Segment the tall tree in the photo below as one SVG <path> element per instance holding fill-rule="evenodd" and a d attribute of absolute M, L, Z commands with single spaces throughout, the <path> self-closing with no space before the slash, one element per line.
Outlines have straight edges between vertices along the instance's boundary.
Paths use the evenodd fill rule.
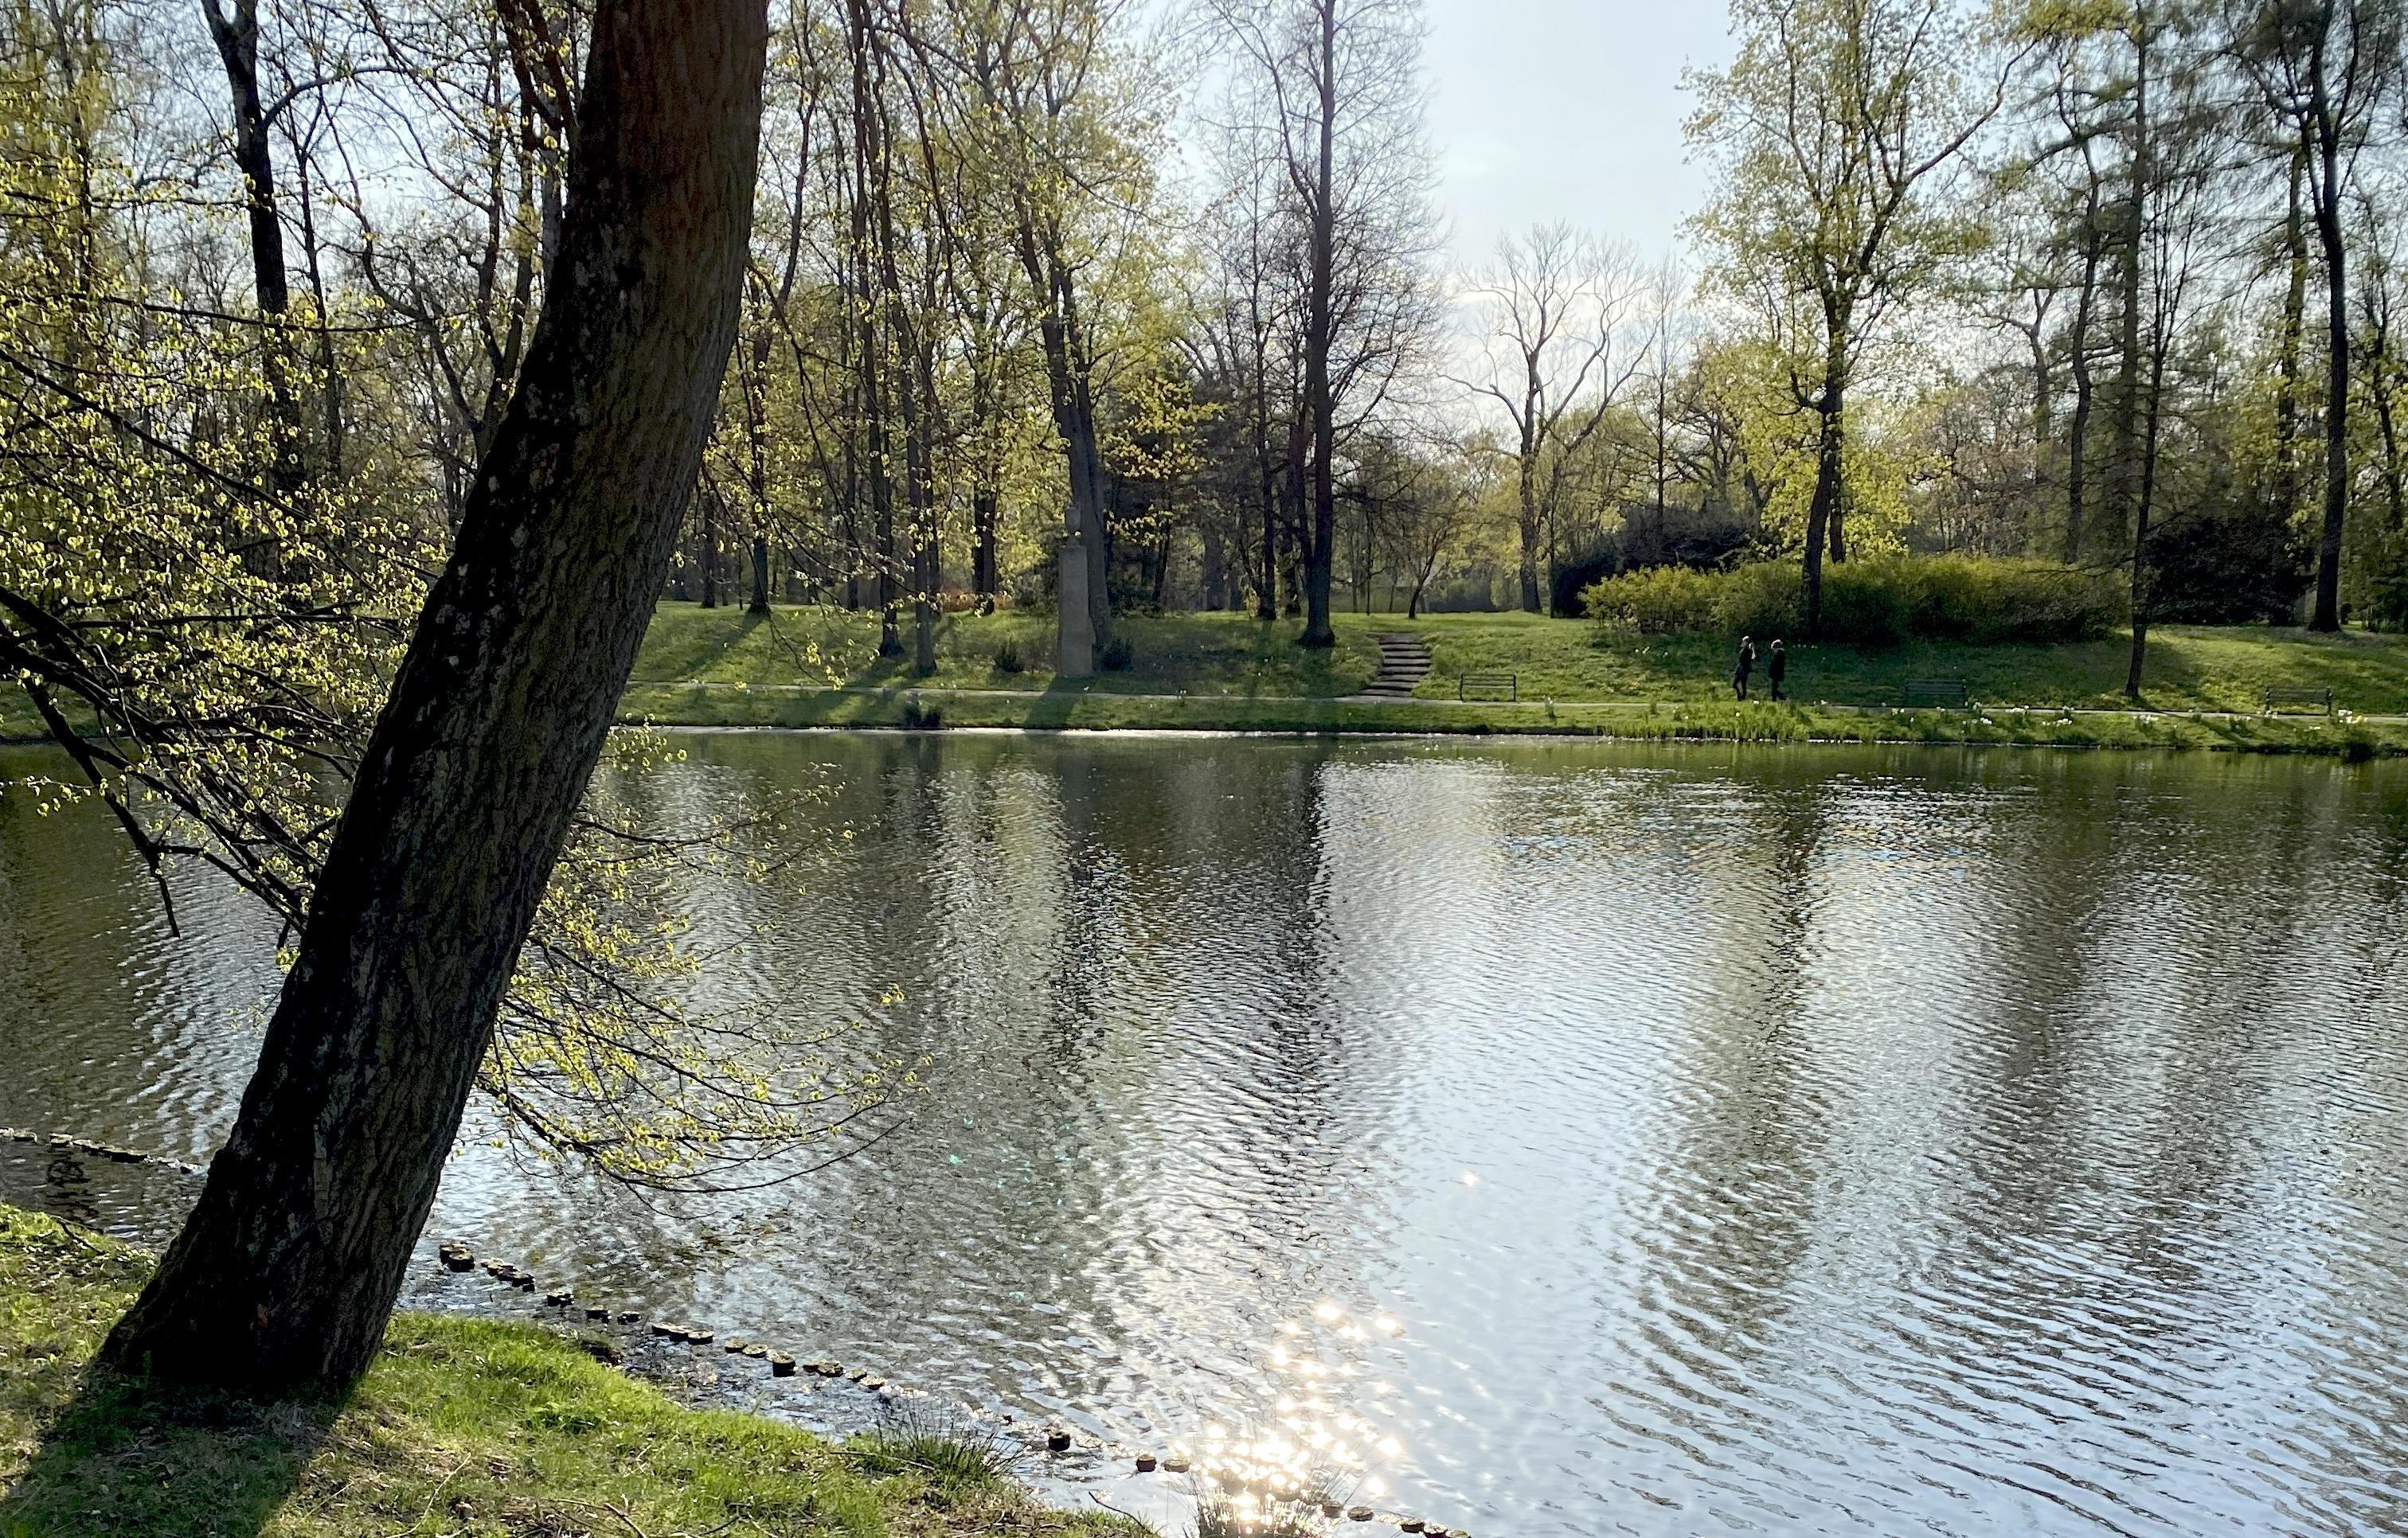
<path fill-rule="evenodd" d="M 552 284 L 518 391 L 473 488 L 457 545 L 429 597 L 334 836 L 254 1076 L 191 1218 L 103 1351 L 109 1366 L 262 1395 L 340 1390 L 371 1359 L 427 1213 L 503 992 L 602 744 L 668 561 L 733 337 L 753 196 L 767 16 L 753 0 L 607 0 L 595 13 Z"/>
<path fill-rule="evenodd" d="M 1117 81 L 1113 37 L 1125 7 L 1116 0 L 953 0 L 962 60 L 982 126 L 981 152 L 1000 188 L 1043 363 L 1051 418 L 1064 455 L 1066 481 L 1060 540 L 1055 549 L 1065 598 L 1057 619 L 1057 669 L 1072 677 L 1090 671 L 1111 629 L 1110 504 L 1096 395 L 1099 349 L 1088 305 L 1101 250 L 1092 230 L 1098 216 L 1143 200 L 1151 179 Z M 1083 624 L 1073 601 L 1083 596 Z"/>
<path fill-rule="evenodd" d="M 1239 107 L 1266 132 L 1299 249 L 1295 349 L 1300 393 L 1291 433 L 1290 472 L 1303 535 L 1304 647 L 1332 647 L 1331 597 L 1336 554 L 1337 455 L 1351 415 L 1358 423 L 1412 355 L 1427 324 L 1423 264 L 1430 237 L 1420 56 L 1423 24 L 1418 0 L 1204 0 L 1204 13 L 1216 36 L 1238 45 L 1249 66 L 1238 83 Z"/>
<path fill-rule="evenodd" d="M 1488 371 L 1472 385 L 1502 407 L 1513 431 L 1520 548 L 1518 576 L 1520 607 L 1539 613 L 1545 604 L 1539 574 L 1541 551 L 1554 534 L 1568 473 L 1619 400 L 1644 356 L 1636 349 L 1617 359 L 1615 347 L 1640 282 L 1627 256 L 1558 223 L 1500 241 L 1497 261 L 1470 291 L 1484 305 Z"/>
<path fill-rule="evenodd" d="M 2305 148 L 2309 201 L 2326 279 L 2327 330 L 2324 503 L 2311 627 L 2322 631 L 2339 630 L 2342 556 L 2350 490 L 2349 406 L 2351 357 L 2345 203 L 2359 155 L 2365 149 L 2401 72 L 2404 7 L 2396 0 L 2251 0 L 2238 31 L 2239 50 L 2271 109 L 2288 122 Z"/>
<path fill-rule="evenodd" d="M 1689 138 L 1720 157 L 1723 185 L 1698 223 L 1721 252 L 1726 284 L 1806 308 L 1818 333 L 1796 381 L 1798 406 L 1816 418 L 1815 475 L 1806 530 L 1803 581 L 1808 633 L 1819 634 L 1823 562 L 1845 560 L 1847 400 L 1866 348 L 1892 308 L 1928 290 L 1947 260 L 1969 248 L 1974 226 L 1954 194 L 1963 150 L 2004 102 L 2006 72 L 1988 69 L 1985 46 L 1953 0 L 1732 0 L 1738 54 L 1728 67 L 1692 78 L 1701 104 L 1688 124 Z"/>

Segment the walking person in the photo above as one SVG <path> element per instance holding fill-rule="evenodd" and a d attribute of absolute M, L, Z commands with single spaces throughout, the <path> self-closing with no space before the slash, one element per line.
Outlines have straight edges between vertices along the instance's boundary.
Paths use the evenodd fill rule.
<path fill-rule="evenodd" d="M 1758 655 L 1751 637 L 1742 636 L 1739 646 L 1736 666 L 1731 679 L 1736 698 L 1742 701 L 1747 698 L 1750 679 Z"/>
<path fill-rule="evenodd" d="M 1784 687 L 1785 676 L 1786 658 L 1784 641 L 1776 637 L 1770 644 L 1766 659 L 1768 678 L 1770 684 L 1771 700 L 1778 702 L 1784 700 Z"/>

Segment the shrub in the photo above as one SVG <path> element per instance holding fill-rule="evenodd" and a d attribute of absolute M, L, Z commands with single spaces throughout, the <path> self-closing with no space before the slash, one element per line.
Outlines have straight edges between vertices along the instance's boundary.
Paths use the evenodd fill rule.
<path fill-rule="evenodd" d="M 997 647 L 994 656 L 994 668 L 996 672 L 1007 675 L 1017 675 L 1025 670 L 1025 662 L 1016 642 L 1007 641 Z"/>
<path fill-rule="evenodd" d="M 1133 651 L 1129 642 L 1123 636 L 1114 636 L 1103 648 L 1098 660 L 1101 667 L 1108 671 L 1118 672 L 1126 671 L 1133 662 Z"/>
<path fill-rule="evenodd" d="M 1823 577 L 1823 632 L 1826 639 L 1885 647 L 1909 637 L 1994 643 L 2070 641 L 2096 638 L 2127 622 L 2128 598 L 2117 577 L 2038 562 L 1939 556 L 1884 558 L 1825 566 Z M 1676 633 L 1791 637 L 1803 633 L 1802 570 L 1796 562 L 1766 562 L 1712 575 L 1670 568 L 1627 574 L 1591 585 L 1584 599 L 1601 628 L 1648 634 Z"/>
<path fill-rule="evenodd" d="M 1823 576 L 1822 610 L 1823 634 L 1827 638 L 1876 647 L 1895 645 L 1906 635 L 1916 610 L 1914 599 L 1915 585 L 1911 575 L 1886 563 L 1850 563 L 1826 566 Z M 1803 629 L 1801 592 L 1799 629 Z"/>
<path fill-rule="evenodd" d="M 1628 573 L 1592 583 L 1581 595 L 1585 610 L 1603 627 L 1646 634 L 1686 633 L 1719 629 L 1718 601 L 1722 577 L 1683 567 L 1661 567 Z"/>
<path fill-rule="evenodd" d="M 1732 634 L 1762 638 L 1801 635 L 1805 630 L 1802 591 L 1802 568 L 1795 563 L 1769 562 L 1749 564 L 1718 576 L 1720 591 L 1715 608 L 1716 628 Z"/>

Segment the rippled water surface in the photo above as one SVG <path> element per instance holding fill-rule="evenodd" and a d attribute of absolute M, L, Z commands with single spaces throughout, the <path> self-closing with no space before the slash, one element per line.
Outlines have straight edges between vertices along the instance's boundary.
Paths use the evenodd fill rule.
<path fill-rule="evenodd" d="M 881 1046 L 938 1060 L 908 1125 L 857 1158 L 779 1192 L 646 1204 L 466 1142 L 433 1227 L 606 1295 L 854 1362 L 951 1398 L 1070 1421 L 1138 1447 L 1291 1425 L 1365 1454 L 1380 1503 L 1489 1535 L 1702 1531 L 2317 1533 L 2408 1531 L 2408 775 L 2380 766 L 2112 755 L 1116 738 L 700 736 L 638 790 L 679 817 L 739 812 L 797 783 L 827 792 L 781 839 L 809 887 L 697 893 L 703 932 L 765 931 L 719 986 L 812 1020 L 867 1019 Z M 17 793 L 0 799 L 0 1120 L 205 1159 L 232 1116 L 273 978 L 272 934 L 236 897 L 188 881 L 173 939 L 139 869 L 84 809 L 45 819 Z M 5 1147 L 0 1190 L 156 1239 L 189 1199 L 179 1176 L 60 1164 Z"/>

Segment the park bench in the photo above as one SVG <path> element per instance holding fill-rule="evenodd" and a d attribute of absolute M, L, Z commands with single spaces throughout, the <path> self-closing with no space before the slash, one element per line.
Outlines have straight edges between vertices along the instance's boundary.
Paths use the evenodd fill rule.
<path fill-rule="evenodd" d="M 1962 706 L 1971 703 L 1967 680 L 1942 678 L 1907 679 L 1903 686 L 1905 704 L 1910 709 L 1921 702 L 1936 705 L 1952 705 Z"/>
<path fill-rule="evenodd" d="M 2262 704 L 2264 714 L 2274 714 L 2285 705 L 2315 706 L 2330 716 L 2335 708 L 2331 689 L 2298 687 L 2267 688 L 2263 692 Z"/>
<path fill-rule="evenodd" d="M 1458 697 L 1460 701 L 1479 700 L 1511 702 L 1518 702 L 1518 676 L 1513 673 L 1467 673 L 1459 677 Z"/>

